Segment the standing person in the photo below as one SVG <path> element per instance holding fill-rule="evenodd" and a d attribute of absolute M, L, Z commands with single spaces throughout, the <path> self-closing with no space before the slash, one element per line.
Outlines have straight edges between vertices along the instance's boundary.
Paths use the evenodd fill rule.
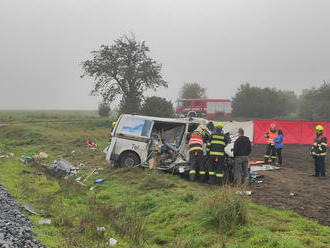
<path fill-rule="evenodd" d="M 276 155 L 278 159 L 278 165 L 281 166 L 282 166 L 282 156 L 283 140 L 283 133 L 281 129 L 278 129 L 277 133 L 277 137 L 276 137 L 273 139 L 275 144 L 275 147 Z"/>
<path fill-rule="evenodd" d="M 209 141 L 207 145 L 208 146 L 209 162 L 209 184 L 216 184 L 221 186 L 223 182 L 224 172 L 224 150 L 225 146 L 229 143 L 227 136 L 224 135 L 222 128 L 223 128 L 223 124 L 220 122 L 218 122 L 215 127 L 215 132 L 211 134 Z"/>
<path fill-rule="evenodd" d="M 313 144 L 311 153 L 314 159 L 315 173 L 313 176 L 318 177 L 321 179 L 324 179 L 326 175 L 325 172 L 326 172 L 325 165 L 325 160 L 327 145 L 327 139 L 323 134 L 323 126 L 319 125 L 318 124 L 315 128 L 316 132 L 316 137 Z"/>
<path fill-rule="evenodd" d="M 196 128 L 198 129 L 194 130 L 190 138 L 189 143 L 189 165 L 190 163 L 189 180 L 191 181 L 195 181 L 196 179 L 196 172 L 198 171 L 200 175 L 200 180 L 204 180 L 206 175 L 206 170 L 204 169 L 203 148 L 203 137 L 202 132 L 204 131 L 200 128 Z"/>
<path fill-rule="evenodd" d="M 276 159 L 276 154 L 274 141 L 273 139 L 277 136 L 277 132 L 275 128 L 275 124 L 271 124 L 270 126 L 270 130 L 265 134 L 265 138 L 267 138 L 267 141 L 266 152 L 264 156 L 264 163 L 267 164 L 268 164 L 270 160 L 273 164 Z"/>
<path fill-rule="evenodd" d="M 244 136 L 244 131 L 241 127 L 238 130 L 238 136 L 239 136 L 234 143 L 233 154 L 234 152 L 234 165 L 233 169 L 234 183 L 236 184 L 245 183 L 249 177 L 249 170 L 248 172 L 249 161 L 248 157 L 251 152 L 251 143 L 248 137 Z"/>

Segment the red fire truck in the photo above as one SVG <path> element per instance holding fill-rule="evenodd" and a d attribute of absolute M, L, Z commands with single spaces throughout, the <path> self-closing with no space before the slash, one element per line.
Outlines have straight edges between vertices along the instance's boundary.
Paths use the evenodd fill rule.
<path fill-rule="evenodd" d="M 229 99 L 178 99 L 177 104 L 176 113 L 182 116 L 186 116 L 191 113 L 196 113 L 197 116 L 209 118 L 218 118 L 227 116 L 231 114 L 232 112 L 232 101 Z"/>

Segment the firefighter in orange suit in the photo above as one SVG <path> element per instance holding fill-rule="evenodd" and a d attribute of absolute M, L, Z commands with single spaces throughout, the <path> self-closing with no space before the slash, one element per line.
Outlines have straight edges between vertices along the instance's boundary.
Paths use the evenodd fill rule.
<path fill-rule="evenodd" d="M 274 124 L 271 124 L 270 126 L 270 130 L 265 134 L 265 138 L 267 138 L 267 141 L 266 152 L 264 156 L 264 162 L 265 164 L 269 164 L 270 161 L 272 165 L 275 162 L 276 158 L 276 152 L 274 138 L 278 137 L 277 136 L 277 131 Z"/>
<path fill-rule="evenodd" d="M 196 179 L 196 175 L 198 172 L 199 176 L 199 179 L 202 183 L 205 179 L 206 173 L 205 164 L 204 166 L 203 143 L 204 145 L 203 136 L 203 129 L 199 126 L 192 134 L 192 135 L 189 141 L 189 165 L 190 163 L 189 180 L 191 181 L 195 181 Z"/>

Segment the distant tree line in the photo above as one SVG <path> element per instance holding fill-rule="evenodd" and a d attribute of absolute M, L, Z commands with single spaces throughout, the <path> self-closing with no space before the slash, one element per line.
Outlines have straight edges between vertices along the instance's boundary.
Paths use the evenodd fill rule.
<path fill-rule="evenodd" d="M 175 114 L 172 102 L 160 97 L 154 96 L 145 98 L 144 95 L 146 91 L 151 89 L 155 91 L 160 87 L 168 87 L 168 83 L 161 76 L 161 64 L 147 55 L 151 51 L 144 41 L 137 41 L 134 35 L 128 36 L 124 35 L 114 41 L 113 45 L 103 45 L 97 50 L 91 52 L 92 58 L 82 62 L 82 66 L 83 72 L 82 77 L 88 77 L 93 78 L 94 86 L 90 94 L 97 95 L 102 99 L 99 105 L 99 114 L 102 116 L 108 116 L 110 111 L 110 106 L 117 98 L 119 101 L 119 113 L 136 113 L 164 117 L 173 117 Z M 293 91 L 279 90 L 275 88 L 263 88 L 252 86 L 248 83 L 241 85 L 235 95 L 233 103 L 233 117 L 254 118 L 264 118 L 268 119 L 279 118 L 313 120 L 330 120 L 330 82 L 325 82 L 321 87 L 304 90 L 302 95 L 298 97 Z M 184 98 L 206 98 L 206 89 L 201 87 L 199 83 L 193 82 L 184 84 L 179 93 L 179 97 Z"/>
<path fill-rule="evenodd" d="M 242 84 L 236 93 L 233 103 L 233 117 L 255 118 L 259 119 L 263 118 L 268 119 L 278 118 L 287 119 L 294 119 L 309 120 L 313 121 L 318 120 L 330 120 L 330 84 L 326 82 L 319 88 L 315 88 L 304 90 L 302 95 L 298 97 L 293 91 L 289 91 L 279 90 L 275 88 L 263 88 L 252 86 L 248 83 Z"/>

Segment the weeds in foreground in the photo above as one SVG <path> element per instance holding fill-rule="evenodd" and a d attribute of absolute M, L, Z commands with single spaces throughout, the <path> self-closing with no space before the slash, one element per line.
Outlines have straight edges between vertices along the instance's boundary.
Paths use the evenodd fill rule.
<path fill-rule="evenodd" d="M 218 190 L 211 193 L 201 202 L 200 215 L 202 219 L 202 223 L 209 227 L 213 227 L 217 228 L 220 233 L 227 233 L 235 230 L 241 225 L 245 225 L 248 221 L 249 205 L 247 197 L 244 195 L 237 194 L 238 189 L 236 188 L 226 186 Z"/>

